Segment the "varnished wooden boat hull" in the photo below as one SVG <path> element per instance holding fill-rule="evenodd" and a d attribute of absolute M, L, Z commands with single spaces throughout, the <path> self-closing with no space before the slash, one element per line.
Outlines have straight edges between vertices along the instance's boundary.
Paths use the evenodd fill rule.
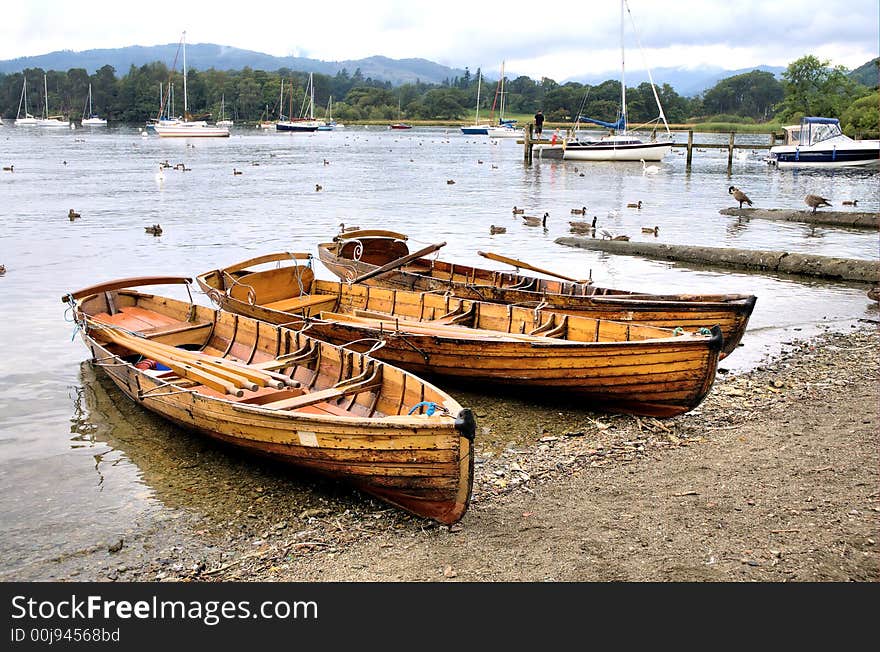
<path fill-rule="evenodd" d="M 368 285 L 418 291 L 451 291 L 455 296 L 467 299 L 517 305 L 541 306 L 557 312 L 671 328 L 690 330 L 720 326 L 724 339 L 722 357 L 730 354 L 740 344 L 756 301 L 754 295 L 653 295 L 600 287 L 591 284 L 567 282 L 489 270 L 427 259 L 420 259 L 405 267 L 365 280 Z M 358 243 L 354 241 L 321 243 L 318 248 L 320 261 L 341 280 L 348 280 L 367 273 L 406 253 L 406 247 L 377 242 L 379 250 L 371 253 L 362 249 L 359 261 L 352 258 Z"/>
<path fill-rule="evenodd" d="M 667 329 L 461 299 L 429 293 L 314 280 L 309 295 L 261 304 L 259 297 L 265 289 L 277 299 L 279 270 L 242 275 L 238 292 L 247 284 L 257 301 L 236 298 L 217 270 L 198 277 L 198 283 L 229 311 L 277 324 L 294 325 L 319 338 L 337 344 L 357 342 L 366 350 L 379 341 L 385 343 L 370 355 L 417 373 L 485 384 L 515 386 L 539 391 L 542 395 L 564 393 L 584 408 L 665 417 L 688 412 L 703 400 L 714 381 L 723 337 L 716 326 L 709 335 L 686 334 L 677 336 Z M 471 314 L 479 329 L 437 327 L 435 321 L 450 313 Z M 550 334 L 556 325 L 564 326 L 567 337 L 519 337 L 537 329 Z M 331 302 L 294 309 L 284 306 L 323 298 Z M 358 322 L 358 313 L 395 315 L 380 322 L 368 317 Z"/>
<path fill-rule="evenodd" d="M 187 320 L 190 304 L 163 297 L 127 290 L 111 293 L 114 303 L 140 308 L 198 328 L 153 336 L 153 340 L 177 345 L 188 341 L 202 352 L 228 359 L 260 364 L 300 351 L 300 360 L 280 369 L 307 390 L 316 392 L 381 366 L 380 385 L 324 403 L 292 410 L 268 408 L 275 395 L 270 388 L 247 392 L 239 400 L 185 381 L 164 379 L 134 366 L 133 359 L 117 345 L 108 342 L 100 329 L 85 329 L 80 333 L 94 360 L 124 393 L 146 408 L 179 425 L 252 452 L 268 456 L 306 470 L 340 480 L 414 514 L 448 524 L 458 521 L 468 509 L 473 481 L 473 439 L 475 427 L 471 410 L 463 409 L 450 396 L 408 372 L 293 331 L 237 315 L 198 306 Z M 77 300 L 77 315 L 106 313 L 107 303 L 103 292 Z M 426 406 L 414 407 L 425 401 L 446 408 L 426 416 Z"/>

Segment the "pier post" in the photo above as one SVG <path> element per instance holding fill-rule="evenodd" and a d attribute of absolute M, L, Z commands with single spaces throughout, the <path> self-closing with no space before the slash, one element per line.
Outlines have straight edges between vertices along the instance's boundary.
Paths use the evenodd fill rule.
<path fill-rule="evenodd" d="M 729 136 L 728 153 L 728 160 L 727 169 L 729 175 L 732 170 L 732 165 L 734 146 L 735 132 L 731 132 Z"/>
<path fill-rule="evenodd" d="M 686 156 L 686 168 L 690 169 L 692 163 L 693 145 L 693 129 L 689 129 L 688 132 L 687 153 Z"/>
<path fill-rule="evenodd" d="M 532 163 L 532 149 L 533 127 L 533 123 L 529 123 L 524 133 L 524 137 L 523 141 L 524 145 L 524 161 L 528 163 Z"/>

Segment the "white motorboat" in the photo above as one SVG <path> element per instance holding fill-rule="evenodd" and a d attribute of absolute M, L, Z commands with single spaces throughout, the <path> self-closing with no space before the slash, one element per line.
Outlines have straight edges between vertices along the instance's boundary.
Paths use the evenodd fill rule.
<path fill-rule="evenodd" d="M 880 167 L 880 140 L 855 140 L 843 134 L 838 119 L 821 117 L 803 117 L 800 124 L 784 127 L 785 141 L 783 145 L 774 146 L 769 150 L 768 163 L 779 168 L 803 167 L 822 168 L 851 167 Z"/>

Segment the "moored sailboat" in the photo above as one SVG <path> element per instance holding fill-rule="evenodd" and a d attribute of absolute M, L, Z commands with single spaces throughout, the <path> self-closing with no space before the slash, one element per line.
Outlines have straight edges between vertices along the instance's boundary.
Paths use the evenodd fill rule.
<path fill-rule="evenodd" d="M 14 125 L 19 126 L 36 126 L 38 123 L 38 119 L 28 112 L 27 105 L 27 99 L 26 76 L 23 74 L 23 84 L 17 116 Z M 22 106 L 24 109 L 24 114 L 22 114 Z"/>
<path fill-rule="evenodd" d="M 188 111 L 187 90 L 186 47 L 185 38 L 186 32 L 183 32 L 181 41 L 183 54 L 183 78 L 184 112 L 181 119 L 170 121 L 160 120 L 152 127 L 160 137 L 229 137 L 229 131 L 228 127 L 209 124 L 203 120 L 192 120 Z"/>
<path fill-rule="evenodd" d="M 58 128 L 70 128 L 70 121 L 62 115 L 49 115 L 47 77 L 44 73 L 44 113 L 43 118 L 37 121 L 37 125 L 41 127 Z"/>
<path fill-rule="evenodd" d="M 615 122 L 608 122 L 578 115 L 578 122 L 585 122 L 609 128 L 611 133 L 601 138 L 593 140 L 579 139 L 562 141 L 563 160 L 594 161 L 661 161 L 672 149 L 671 133 L 649 69 L 648 71 L 651 86 L 659 112 L 658 119 L 661 119 L 666 130 L 666 137 L 662 140 L 653 139 L 646 142 L 628 130 L 629 125 L 627 116 L 624 43 L 624 10 L 627 0 L 621 0 L 620 15 L 621 73 L 620 77 L 621 95 L 620 112 Z"/>
<path fill-rule="evenodd" d="M 92 100 L 92 85 L 89 83 L 88 97 L 86 105 L 84 108 L 81 124 L 84 126 L 107 126 L 107 120 L 98 116 L 97 114 L 93 113 Z"/>
<path fill-rule="evenodd" d="M 481 89 L 482 71 L 480 69 L 478 73 L 478 81 L 476 99 L 476 106 L 474 123 L 472 125 L 460 127 L 463 135 L 487 135 L 491 124 L 484 124 L 480 123 L 479 118 L 480 97 Z"/>

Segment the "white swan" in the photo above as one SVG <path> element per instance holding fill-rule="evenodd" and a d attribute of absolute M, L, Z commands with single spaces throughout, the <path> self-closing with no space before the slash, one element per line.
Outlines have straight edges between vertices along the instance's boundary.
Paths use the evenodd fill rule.
<path fill-rule="evenodd" d="M 640 159 L 643 165 L 643 174 L 655 174 L 661 171 L 659 166 L 653 165 L 647 166 L 644 159 Z"/>

